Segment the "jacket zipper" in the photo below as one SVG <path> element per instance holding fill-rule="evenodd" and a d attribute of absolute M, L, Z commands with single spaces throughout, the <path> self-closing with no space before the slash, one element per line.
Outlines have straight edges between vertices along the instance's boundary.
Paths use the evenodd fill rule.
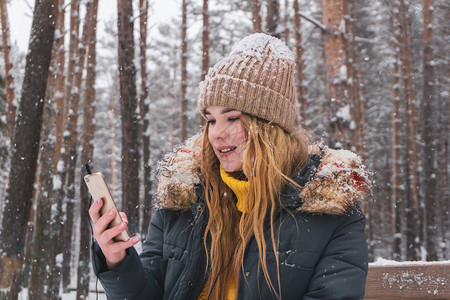
<path fill-rule="evenodd" d="M 199 260 L 199 264 L 200 268 L 195 268 L 195 271 L 193 279 L 193 284 L 189 289 L 188 293 L 187 294 L 187 299 L 190 299 L 194 291 L 200 288 L 202 289 L 206 282 L 206 277 L 204 277 L 201 281 L 201 285 L 199 286 L 196 284 L 198 280 L 199 275 L 204 272 L 200 272 L 200 269 L 204 264 L 205 258 L 205 254 L 204 250 L 201 250 L 201 252 Z M 194 220 L 194 226 L 195 226 L 200 218 L 203 212 L 204 214 L 204 209 L 203 204 L 199 204 L 197 207 L 197 211 L 196 216 Z M 206 222 L 203 222 L 203 224 L 201 224 L 200 233 L 200 238 L 199 236 L 200 242 L 201 242 L 205 227 L 206 227 Z M 201 293 L 201 289 L 200 291 L 199 295 Z M 203 247 L 203 243 L 201 246 Z M 195 298 L 198 298 L 198 294 L 197 297 Z"/>

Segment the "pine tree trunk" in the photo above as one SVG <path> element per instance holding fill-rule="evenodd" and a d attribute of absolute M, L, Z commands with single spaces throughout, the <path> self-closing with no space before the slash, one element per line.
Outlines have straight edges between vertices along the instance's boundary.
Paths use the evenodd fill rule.
<path fill-rule="evenodd" d="M 356 65 L 356 60 L 355 51 L 353 45 L 353 35 L 352 12 L 349 1 L 343 1 L 343 16 L 345 32 L 344 31 L 343 42 L 345 53 L 345 64 L 347 88 L 347 95 L 350 107 L 351 107 L 351 121 L 349 128 L 352 149 L 356 149 L 357 153 L 362 156 L 364 161 L 366 161 L 367 154 L 363 152 L 363 147 L 365 135 L 365 126 L 366 122 L 365 117 L 365 102 L 361 98 L 363 91 L 363 85 L 359 84 L 360 83 Z M 372 224 L 370 208 L 367 201 L 364 201 L 363 210 L 367 219 L 366 232 L 367 237 L 373 237 L 372 228 L 371 224 Z"/>
<path fill-rule="evenodd" d="M 64 91 L 61 97 L 64 97 L 60 104 L 61 99 L 57 100 L 58 109 L 56 120 L 57 124 L 56 133 L 55 158 L 55 169 L 57 172 L 57 165 L 61 159 L 61 152 L 64 146 L 63 143 L 63 132 L 67 125 L 67 117 L 70 104 L 69 101 L 71 96 L 76 63 L 77 61 L 78 46 L 80 41 L 79 31 L 80 21 L 80 0 L 73 0 L 69 3 L 71 4 L 70 17 L 70 27 L 68 60 L 67 75 L 63 80 L 65 81 Z"/>
<path fill-rule="evenodd" d="M 88 35 L 87 48 L 86 87 L 84 95 L 83 112 L 81 163 L 84 164 L 92 162 L 94 150 L 95 118 L 95 112 L 96 108 L 94 104 L 96 95 L 95 87 L 96 77 L 95 66 L 96 68 L 96 45 L 97 23 L 98 0 L 92 0 L 90 9 L 89 20 L 87 20 L 89 30 Z M 83 299 L 87 299 L 89 294 L 90 252 L 91 235 L 89 225 L 88 227 L 89 217 L 88 213 L 89 207 L 89 193 L 87 187 L 82 179 L 80 179 L 80 225 L 79 229 L 80 243 L 77 278 L 77 300 Z"/>
<path fill-rule="evenodd" d="M 365 86 L 362 71 L 362 67 L 359 66 L 353 69 L 354 93 L 354 102 L 355 110 L 354 121 L 357 125 L 356 131 L 353 135 L 357 137 L 356 143 L 354 144 L 358 154 L 362 157 L 364 162 L 368 162 L 367 143 L 367 125 L 366 112 L 367 108 L 366 106 L 367 100 L 365 96 Z M 363 209 L 366 216 L 366 235 L 368 239 L 369 252 L 369 256 L 373 259 L 375 255 L 373 246 L 375 241 L 374 234 L 375 229 L 373 219 L 375 211 L 371 205 L 369 205 L 369 199 L 365 199 Z"/>
<path fill-rule="evenodd" d="M 346 81 L 347 89 L 346 91 L 350 106 L 355 106 L 355 101 L 359 101 L 356 98 L 358 95 L 354 90 L 355 85 L 352 84 L 355 70 L 353 63 L 355 63 L 355 58 L 353 46 L 353 34 L 352 30 L 350 6 L 348 0 L 344 0 L 342 3 L 343 7 L 343 16 L 344 32 L 342 32 L 343 36 L 343 44 L 345 56 Z M 352 137 L 355 134 L 351 133 Z"/>
<path fill-rule="evenodd" d="M 71 247 L 66 246 L 64 239 L 66 235 L 65 233 L 65 229 L 68 225 L 72 226 L 72 224 L 68 224 L 68 217 L 66 196 L 65 185 L 67 174 L 63 160 L 62 156 L 58 164 L 57 170 L 54 181 L 56 184 L 54 187 L 54 192 L 55 198 L 58 202 L 62 202 L 60 206 L 58 206 L 59 216 L 59 228 L 58 241 L 64 241 L 60 243 L 56 243 L 55 247 L 55 251 L 58 255 L 63 256 L 61 260 L 65 262 L 61 266 L 61 277 L 63 292 L 67 293 L 69 288 L 71 277 L 70 271 L 71 269 Z M 71 246 L 71 239 L 69 244 Z M 65 147 L 61 148 L 65 150 Z M 56 160 L 56 154 L 55 157 Z"/>
<path fill-rule="evenodd" d="M 398 50 L 394 50 L 395 52 L 393 61 L 392 80 L 392 84 L 393 106 L 391 115 L 392 125 L 392 184 L 391 211 L 392 217 L 393 257 L 396 261 L 401 259 L 401 238 L 402 234 L 401 227 L 401 222 L 400 205 L 402 201 L 403 189 L 402 191 L 401 156 L 401 124 L 400 103 L 401 99 L 400 90 L 400 77 L 399 58 L 400 54 Z M 400 41 L 400 26 L 398 22 L 398 18 L 394 15 L 392 19 L 394 34 L 394 49 L 398 49 Z"/>
<path fill-rule="evenodd" d="M 29 292 L 29 299 L 58 299 L 59 295 L 60 274 L 60 270 L 56 263 L 56 247 L 59 227 L 57 222 L 59 218 L 55 208 L 61 206 L 61 201 L 53 196 L 54 157 L 56 140 L 55 135 L 56 128 L 55 124 L 56 116 L 56 97 L 58 96 L 61 80 L 64 76 L 61 71 L 61 57 L 60 52 L 63 52 L 62 46 L 64 42 L 64 20 L 64 0 L 58 0 L 58 13 L 57 28 L 52 50 L 51 72 L 48 75 L 43 118 L 44 122 L 42 127 L 39 166 L 39 187 L 35 201 L 36 211 L 36 216 L 34 228 L 34 241 L 32 244 L 32 252 L 27 254 L 31 259 L 31 268 Z"/>
<path fill-rule="evenodd" d="M 7 118 L 9 137 L 12 140 L 14 132 L 14 126 L 16 111 L 16 107 L 14 103 L 14 80 L 12 71 L 13 65 L 10 55 L 11 47 L 11 43 L 9 25 L 8 19 L 7 2 L 6 0 L 0 0 L 0 14 L 2 33 L 2 48 L 3 52 L 5 73 L 5 77 L 6 99 L 8 108 L 7 109 Z"/>
<path fill-rule="evenodd" d="M 350 144 L 350 132 L 349 128 L 350 122 L 348 91 L 347 72 L 348 72 L 345 54 L 345 48 L 341 23 L 344 24 L 344 2 L 349 0 L 332 1 L 322 0 L 322 14 L 323 24 L 327 26 L 323 36 L 323 40 L 325 56 L 326 78 L 326 82 L 330 101 L 328 109 L 329 119 L 329 129 L 328 129 L 330 145 L 335 148 L 349 148 Z"/>
<path fill-rule="evenodd" d="M 182 0 L 182 12 L 181 35 L 181 75 L 180 98 L 180 143 L 186 140 L 187 136 L 187 107 L 188 101 L 186 96 L 187 82 L 187 28 L 187 0 Z"/>
<path fill-rule="evenodd" d="M 79 201 L 75 197 L 75 177 L 77 165 L 78 151 L 78 113 L 83 70 L 85 65 L 85 61 L 87 42 L 89 35 L 89 18 L 92 8 L 91 1 L 86 4 L 86 13 L 81 41 L 78 49 L 76 65 L 74 69 L 75 73 L 72 78 L 71 90 L 65 132 L 63 139 L 63 146 L 65 150 L 61 156 L 63 163 L 62 171 L 66 173 L 61 175 L 62 182 L 61 189 L 65 191 L 64 204 L 65 217 L 63 239 L 64 244 L 67 247 L 72 244 L 73 235 L 74 213 L 75 203 Z M 71 271 L 70 264 L 72 255 L 70 251 L 64 251 L 63 278 L 63 287 L 66 292 L 70 282 Z M 57 191 L 58 196 L 64 195 L 62 191 Z"/>
<path fill-rule="evenodd" d="M 56 243 L 54 251 L 60 256 L 62 255 L 64 263 L 61 266 L 62 287 L 64 292 L 68 292 L 71 279 L 71 250 L 68 250 L 66 245 L 71 245 L 72 237 L 66 234 L 66 228 L 72 228 L 73 224 L 73 218 L 72 211 L 67 211 L 68 203 L 66 200 L 66 188 L 68 161 L 70 157 L 68 153 L 69 149 L 68 141 L 69 135 L 63 136 L 64 130 L 69 128 L 69 121 L 74 122 L 72 114 L 69 119 L 68 113 L 70 102 L 70 96 L 72 92 L 74 73 L 77 57 L 77 52 L 79 43 L 80 7 L 80 0 L 72 0 L 70 11 L 68 64 L 67 71 L 67 76 L 58 80 L 57 87 L 58 93 L 57 98 L 56 127 L 56 137 L 54 163 L 55 181 L 57 184 L 55 187 L 55 197 L 61 205 L 57 207 L 59 222 L 58 221 L 59 229 L 58 239 L 64 243 Z M 60 61 L 59 66 L 61 69 L 61 74 L 63 74 L 64 63 Z M 65 61 L 61 52 L 59 59 Z M 60 33 L 63 27 L 60 26 Z"/>
<path fill-rule="evenodd" d="M 289 16 L 290 12 L 289 5 L 289 0 L 285 0 L 284 7 L 284 22 L 283 20 L 284 26 L 284 30 L 283 34 L 284 40 L 287 45 L 289 45 L 290 34 L 289 25 Z"/>
<path fill-rule="evenodd" d="M 7 174 L 9 159 L 9 149 L 12 142 L 16 110 L 16 107 L 14 103 L 14 80 L 12 72 L 13 64 L 10 56 L 11 44 L 9 29 L 7 6 L 7 0 L 0 0 L 0 14 L 2 33 L 2 47 L 4 62 L 5 74 L 4 83 L 3 81 L 3 77 L 0 78 L 0 85 L 5 87 L 6 91 L 6 95 L 1 95 L 2 99 L 6 98 L 7 107 L 5 112 L 7 116 L 6 121 L 6 128 L 0 128 L 0 137 L 1 139 L 0 146 L 0 215 L 3 210 L 3 204 L 5 197 L 8 178 Z M 3 125 L 1 121 L 0 126 Z"/>
<path fill-rule="evenodd" d="M 200 81 L 203 81 L 205 77 L 206 76 L 210 66 L 208 65 L 210 64 L 209 57 L 210 40 L 209 33 L 209 19 L 208 0 L 203 0 L 203 8 L 202 12 L 203 20 L 202 41 L 202 72 L 201 76 Z"/>
<path fill-rule="evenodd" d="M 306 85 L 304 83 L 304 69 L 303 56 L 304 50 L 302 46 L 301 23 L 299 12 L 299 7 L 298 0 L 293 0 L 294 20 L 294 32 L 296 43 L 296 86 L 297 100 L 299 104 L 299 116 L 300 122 L 307 126 L 309 122 L 307 111 L 308 108 L 307 103 L 306 95 L 307 91 Z"/>
<path fill-rule="evenodd" d="M 349 136 L 351 144 L 351 149 L 359 149 L 361 142 L 359 133 L 361 124 L 362 116 L 365 112 L 361 110 L 361 100 L 359 97 L 358 86 L 354 84 L 357 80 L 355 63 L 356 63 L 353 45 L 353 34 L 352 15 L 349 1 L 343 1 L 343 25 L 344 23 L 343 42 L 345 57 L 346 83 L 347 86 L 346 91 L 346 95 L 348 99 L 350 109 L 351 119 L 349 126 Z M 363 209 L 366 217 L 369 217 L 368 213 L 368 205 L 364 205 Z M 366 234 L 370 230 L 369 226 L 366 226 Z"/>
<path fill-rule="evenodd" d="M 203 19 L 202 42 L 202 72 L 201 76 L 200 81 L 203 81 L 205 77 L 206 76 L 210 66 L 209 50 L 210 46 L 209 27 L 209 19 L 208 0 L 203 0 L 203 6 L 202 13 Z M 206 121 L 201 115 L 200 118 L 200 126 L 204 126 Z"/>
<path fill-rule="evenodd" d="M 8 164 L 9 154 L 8 156 L 9 148 L 9 144 L 11 141 L 8 135 L 8 128 L 6 123 L 0 122 L 0 139 L 3 143 L 0 143 L 0 216 L 3 211 L 4 201 L 6 193 L 7 182 L 8 178 L 8 171 L 9 169 Z M 0 85 L 2 82 L 2 77 L 0 74 Z"/>
<path fill-rule="evenodd" d="M 60 0 L 57 34 L 55 38 L 57 38 L 57 51 L 55 55 L 57 56 L 57 76 L 55 97 L 56 105 L 56 117 L 55 121 L 56 127 L 56 131 L 55 136 L 56 136 L 54 164 L 54 173 L 57 174 L 57 165 L 60 156 L 62 144 L 62 139 L 64 124 L 64 113 L 66 104 L 65 101 L 65 85 L 66 75 L 64 74 L 65 68 L 65 17 L 64 0 Z"/>
<path fill-rule="evenodd" d="M 27 223 L 23 220 L 28 220 L 31 206 L 40 139 L 45 92 L 49 68 L 57 14 L 57 0 L 36 1 L 28 51 L 26 59 L 25 71 L 17 124 L 15 128 L 13 140 L 14 149 L 11 159 L 11 168 L 9 174 L 9 183 L 7 191 L 5 205 L 1 221 L 0 244 L 0 249 L 2 253 L 0 265 L 0 298 L 17 299 L 20 290 L 25 238 Z"/>
<path fill-rule="evenodd" d="M 261 5 L 260 1 L 262 0 L 252 0 L 252 18 L 253 28 L 253 32 L 258 33 L 258 32 L 262 32 L 262 26 L 261 9 Z"/>
<path fill-rule="evenodd" d="M 111 94 L 110 99 L 110 104 L 108 113 L 110 122 L 110 138 L 111 150 L 110 171 L 111 177 L 110 179 L 109 188 L 112 195 L 114 195 L 117 188 L 116 171 L 117 173 L 116 166 L 116 120 L 115 105 L 117 97 L 118 91 L 117 86 L 119 85 L 119 81 L 118 74 L 116 73 L 113 80 L 113 85 Z"/>
<path fill-rule="evenodd" d="M 442 242 L 441 245 L 442 257 L 439 258 L 446 260 L 450 259 L 450 252 L 447 247 L 449 246 L 450 212 L 450 185 L 449 174 L 450 168 L 443 166 L 450 166 L 449 160 L 450 156 L 449 152 L 450 124 L 449 113 L 450 111 L 448 91 L 449 81 L 449 73 L 450 69 L 448 63 L 450 60 L 448 48 L 448 38 L 450 35 L 449 26 L 443 25 L 448 23 L 448 12 L 450 7 L 447 1 L 433 1 L 432 5 L 429 10 L 433 9 L 430 24 L 434 23 L 432 28 L 433 42 L 431 43 L 433 60 L 430 61 L 433 67 L 433 82 L 429 82 L 432 86 L 432 108 L 435 118 L 433 122 L 435 147 L 434 157 L 435 163 L 435 175 L 437 184 L 435 193 L 440 204 L 438 215 L 440 217 Z M 427 154 L 423 152 L 423 164 L 425 163 Z M 426 202 L 425 198 L 421 205 L 425 209 Z M 422 124 L 422 138 L 424 134 Z M 424 10 L 424 19 L 427 12 Z M 424 186 L 427 183 L 422 180 Z"/>
<path fill-rule="evenodd" d="M 32 253 L 28 253 L 32 257 L 29 293 L 29 299 L 46 299 L 50 298 L 48 286 L 50 286 L 49 279 L 52 275 L 46 267 L 51 265 L 51 253 L 48 248 L 53 243 L 52 239 L 54 226 L 51 214 L 51 210 L 53 199 L 53 169 L 54 147 L 55 141 L 54 137 L 55 133 L 55 101 L 54 97 L 55 79 L 55 74 L 51 73 L 48 77 L 47 84 L 46 100 L 45 101 L 43 118 L 45 121 L 42 127 L 41 137 L 39 179 L 39 187 L 36 199 L 36 215 L 34 227 L 34 233 Z M 56 51 L 55 42 L 52 49 L 54 54 Z M 53 60 L 53 67 L 55 66 Z"/>
<path fill-rule="evenodd" d="M 448 168 L 435 168 L 436 172 L 435 176 L 440 179 L 440 183 L 436 192 L 438 194 L 440 206 L 441 234 L 442 244 L 441 242 L 442 254 L 442 260 L 448 260 L 450 256 L 448 249 L 447 251 L 448 237 L 448 231 L 450 227 L 449 215 L 450 215 L 449 203 L 448 199 L 450 199 L 450 189 L 448 188 L 450 185 L 448 173 Z M 437 151 L 435 159 L 437 165 L 436 157 L 442 158 L 442 162 L 438 162 L 445 166 L 449 165 L 448 157 L 449 159 L 449 152 L 448 154 L 449 146 L 448 141 L 450 129 L 448 117 L 449 107 L 448 99 L 442 93 L 436 105 L 441 109 L 436 111 L 438 112 L 437 124 L 440 124 L 438 130 L 434 139 L 437 145 Z M 436 140 L 436 136 L 441 137 Z M 437 83 L 437 79 L 433 82 Z M 437 84 L 432 86 L 437 86 Z"/>
<path fill-rule="evenodd" d="M 57 208 L 60 210 L 59 220 L 60 219 L 59 225 L 59 229 L 58 240 L 63 242 L 55 244 L 55 252 L 62 256 L 61 260 L 65 262 L 61 266 L 61 278 L 62 282 L 63 292 L 68 292 L 69 287 L 71 278 L 71 247 L 65 245 L 65 239 L 64 241 L 66 235 L 65 228 L 74 224 L 68 224 L 68 216 L 65 186 L 67 175 L 66 168 L 64 165 L 63 157 L 62 156 L 58 164 L 57 172 L 55 175 L 55 182 L 57 183 L 54 187 L 55 198 L 58 202 L 62 202 L 60 207 Z M 71 246 L 71 239 L 69 244 Z M 65 150 L 65 147 L 61 148 Z"/>
<path fill-rule="evenodd" d="M 129 222 L 128 227 L 132 234 L 139 232 L 139 171 L 140 159 L 138 135 L 139 133 L 139 119 L 137 113 L 137 109 L 138 103 L 136 87 L 136 68 L 134 64 L 133 12 L 132 1 L 118 0 L 118 24 L 119 44 L 118 48 L 119 68 L 120 90 L 122 125 L 122 179 L 123 209 L 127 214 Z"/>
<path fill-rule="evenodd" d="M 280 32 L 278 32 L 279 16 L 279 1 L 277 0 L 266 0 L 267 4 L 266 26 L 266 30 L 267 34 L 271 35 L 277 38 L 280 38 L 281 36 Z"/>
<path fill-rule="evenodd" d="M 365 83 L 364 76 L 361 65 L 358 65 L 358 68 L 353 70 L 353 78 L 354 82 L 355 106 L 356 115 L 354 120 L 356 124 L 358 124 L 357 130 L 354 135 L 357 137 L 356 146 L 357 151 L 363 158 L 363 160 L 367 160 L 368 156 L 367 141 L 367 120 L 366 116 L 367 104 L 367 100 L 365 94 Z"/>
<path fill-rule="evenodd" d="M 26 235 L 25 242 L 24 260 L 23 267 L 23 278 L 22 285 L 27 288 L 29 287 L 32 263 L 33 256 L 32 258 L 34 239 L 34 232 L 36 211 L 35 207 L 36 207 L 35 203 L 36 199 L 35 194 L 36 196 L 36 190 L 38 190 L 39 177 L 36 175 L 35 184 L 35 188 L 33 192 L 32 203 L 31 205 Z M 36 170 L 36 174 L 40 173 L 39 172 L 39 160 Z"/>
<path fill-rule="evenodd" d="M 418 242 L 421 238 L 419 234 L 421 226 L 418 226 L 419 207 L 418 184 L 417 178 L 418 166 L 417 133 L 416 98 L 415 84 L 413 79 L 412 56 L 410 41 L 410 33 L 407 14 L 408 9 L 404 0 L 399 0 L 399 8 L 401 13 L 397 15 L 401 30 L 401 34 L 399 38 L 401 66 L 405 96 L 407 103 L 407 119 L 405 123 L 407 140 L 405 158 L 406 200 L 406 225 L 405 229 L 406 235 L 406 258 L 409 260 L 419 260 L 420 246 Z"/>
<path fill-rule="evenodd" d="M 141 235 L 145 236 L 149 225 L 152 213 L 152 196 L 151 192 L 152 188 L 151 170 L 150 151 L 150 132 L 148 131 L 149 125 L 149 113 L 150 99 L 148 99 L 147 68 L 147 61 L 146 57 L 147 47 L 147 30 L 148 8 L 148 0 L 140 0 L 139 5 L 141 13 L 140 18 L 140 54 L 141 76 L 140 108 L 142 129 L 141 138 L 143 142 L 142 146 L 143 160 L 143 168 L 144 194 L 142 206 L 143 210 L 143 219 L 140 230 Z"/>
<path fill-rule="evenodd" d="M 432 62 L 433 58 L 433 37 L 432 12 L 433 0 L 423 0 L 423 73 L 424 87 L 422 105 L 422 116 L 421 121 L 423 146 L 423 191 L 426 214 L 426 257 L 427 261 L 433 261 L 438 259 L 437 252 L 439 238 L 437 232 L 438 207 L 436 199 L 440 198 L 436 193 L 437 182 L 436 169 L 437 164 L 435 157 L 436 142 L 433 133 L 435 132 L 434 123 L 436 119 L 433 108 L 434 98 L 434 67 Z"/>
<path fill-rule="evenodd" d="M 68 111 L 70 104 L 70 96 L 72 92 L 72 87 L 78 47 L 79 41 L 79 28 L 80 20 L 79 16 L 80 10 L 80 0 L 71 0 L 70 21 L 70 28 L 67 76 L 64 80 L 64 94 L 63 103 L 57 103 L 57 113 L 56 120 L 57 124 L 56 133 L 55 156 L 55 179 L 58 184 L 55 188 L 55 193 L 56 199 L 63 202 L 60 209 L 61 213 L 60 220 L 60 230 L 58 238 L 65 242 L 61 243 L 57 243 L 55 252 L 62 254 L 64 263 L 61 267 L 63 292 L 68 292 L 71 276 L 71 252 L 62 246 L 68 239 L 71 246 L 71 236 L 67 236 L 65 228 L 72 227 L 73 218 L 67 208 L 66 194 L 67 166 L 67 161 L 69 157 L 68 153 L 68 136 L 63 136 L 64 129 L 68 128 Z"/>

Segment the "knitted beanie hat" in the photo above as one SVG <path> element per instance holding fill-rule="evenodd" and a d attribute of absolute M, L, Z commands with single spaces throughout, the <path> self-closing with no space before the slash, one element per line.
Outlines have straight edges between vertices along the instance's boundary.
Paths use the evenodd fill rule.
<path fill-rule="evenodd" d="M 217 63 L 214 67 L 210 68 L 205 79 L 200 85 L 199 111 L 205 118 L 205 109 L 211 106 L 223 106 L 241 111 L 277 124 L 290 133 L 296 129 L 296 96 L 294 82 L 295 58 L 285 43 L 278 39 L 262 33 L 257 33 L 246 37 L 236 44 L 229 55 Z"/>

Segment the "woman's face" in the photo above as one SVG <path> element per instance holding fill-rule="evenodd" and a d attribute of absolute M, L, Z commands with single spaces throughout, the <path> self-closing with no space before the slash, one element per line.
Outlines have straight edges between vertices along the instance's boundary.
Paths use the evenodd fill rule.
<path fill-rule="evenodd" d="M 208 135 L 209 141 L 213 148 L 216 155 L 220 162 L 223 169 L 228 172 L 233 172 L 242 170 L 243 160 L 243 155 L 245 148 L 245 131 L 240 119 L 242 113 L 240 111 L 220 106 L 211 106 L 206 109 L 205 114 L 209 124 Z"/>

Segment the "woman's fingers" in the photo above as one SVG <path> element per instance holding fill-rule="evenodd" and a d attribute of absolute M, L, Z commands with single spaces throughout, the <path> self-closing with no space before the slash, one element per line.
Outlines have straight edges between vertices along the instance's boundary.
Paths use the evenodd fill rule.
<path fill-rule="evenodd" d="M 128 220 L 126 214 L 124 212 L 120 212 L 120 215 L 122 219 L 122 221 L 126 223 L 127 224 L 128 224 Z"/>
<path fill-rule="evenodd" d="M 107 213 L 102 216 L 94 223 L 94 227 L 93 229 L 94 233 L 94 237 L 98 240 L 99 240 L 99 236 L 103 234 L 107 229 L 110 222 L 115 218 L 116 214 L 117 213 L 115 209 L 110 209 Z"/>
<path fill-rule="evenodd" d="M 126 254 L 125 250 L 139 242 L 139 238 L 136 236 L 126 241 L 115 241 L 114 238 L 127 229 L 128 220 L 126 214 L 122 212 L 119 213 L 123 221 L 118 225 L 108 229 L 108 225 L 115 218 L 117 213 L 116 209 L 112 209 L 102 216 L 100 213 L 101 208 L 103 205 L 103 199 L 99 199 L 93 203 L 89 209 L 89 214 L 94 223 L 93 230 L 93 234 L 104 254 L 109 269 L 116 267 L 124 258 Z"/>
<path fill-rule="evenodd" d="M 122 223 L 118 225 L 104 231 L 99 238 L 98 242 L 103 245 L 110 243 L 114 238 L 115 237 L 127 229 L 127 224 L 123 222 Z M 115 241 L 111 244 L 112 248 L 111 250 L 115 249 L 116 251 L 118 250 L 122 250 L 134 245 L 135 244 L 139 241 L 139 238 L 135 236 L 127 241 L 118 241 L 120 242 Z"/>
<path fill-rule="evenodd" d="M 111 250 L 115 251 L 116 252 L 127 249 L 128 248 L 133 246 L 139 242 L 139 238 L 136 236 L 131 238 L 127 241 L 123 241 L 117 242 L 112 245 L 111 246 Z"/>
<path fill-rule="evenodd" d="M 123 231 L 126 230 L 127 226 L 123 221 L 122 223 L 109 229 L 103 231 L 98 240 L 99 243 L 102 244 L 106 244 L 110 242 L 112 239 Z"/>
<path fill-rule="evenodd" d="M 101 216 L 100 213 L 100 210 L 103 204 L 103 200 L 101 198 L 99 199 L 98 199 L 93 203 L 89 209 L 89 214 L 94 223 L 94 225 Z"/>

